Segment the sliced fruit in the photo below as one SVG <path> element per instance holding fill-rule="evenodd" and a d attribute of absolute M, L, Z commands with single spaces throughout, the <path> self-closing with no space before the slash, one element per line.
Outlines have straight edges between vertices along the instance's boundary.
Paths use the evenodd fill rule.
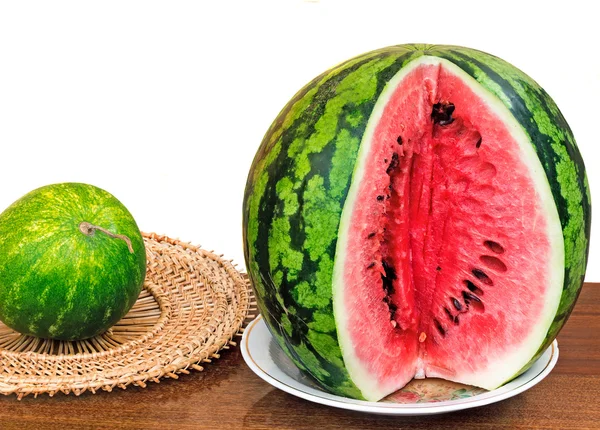
<path fill-rule="evenodd" d="M 590 201 L 584 166 L 570 130 L 553 101 L 535 82 L 506 62 L 479 51 L 449 46 L 401 45 L 367 53 L 329 70 L 302 89 L 280 114 L 267 133 L 253 163 L 247 183 L 244 205 L 244 238 L 247 266 L 262 312 L 275 337 L 294 362 L 333 393 L 376 401 L 401 387 L 414 377 L 440 377 L 489 389 L 497 387 L 525 370 L 553 340 L 572 310 L 585 273 L 590 223 Z"/>

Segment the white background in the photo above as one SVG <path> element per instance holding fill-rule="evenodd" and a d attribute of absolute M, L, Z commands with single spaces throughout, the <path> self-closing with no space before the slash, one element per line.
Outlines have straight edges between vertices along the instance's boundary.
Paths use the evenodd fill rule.
<path fill-rule="evenodd" d="M 598 15 L 592 1 L 544 2 L 428 1 L 313 1 L 291 0 L 263 1 L 192 1 L 0 2 L 0 209 L 32 189 L 54 182 L 77 181 L 95 184 L 114 194 L 130 209 L 142 230 L 167 234 L 225 254 L 243 266 L 241 230 L 241 207 L 248 168 L 267 128 L 288 99 L 310 79 L 339 62 L 372 49 L 408 42 L 455 44 L 481 49 L 506 59 L 533 77 L 552 95 L 572 127 L 586 163 L 594 202 L 600 202 L 600 169 L 598 131 L 600 123 L 600 68 Z M 600 281 L 598 229 L 594 231 L 586 280 Z"/>

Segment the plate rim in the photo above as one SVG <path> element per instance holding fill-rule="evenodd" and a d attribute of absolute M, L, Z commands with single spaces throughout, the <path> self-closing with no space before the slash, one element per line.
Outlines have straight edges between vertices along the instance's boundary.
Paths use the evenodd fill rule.
<path fill-rule="evenodd" d="M 275 377 L 257 363 L 250 350 L 249 345 L 250 335 L 260 322 L 264 324 L 271 340 L 272 336 L 266 325 L 263 318 L 260 314 L 245 328 L 242 338 L 241 352 L 245 362 L 256 375 L 274 387 L 297 397 L 316 403 L 343 409 L 377 414 L 396 415 L 421 415 L 436 414 L 461 410 L 482 406 L 498 402 L 517 395 L 531 388 L 539 383 L 553 370 L 557 362 L 559 354 L 558 343 L 556 338 L 535 363 L 543 358 L 547 351 L 551 350 L 548 360 L 543 368 L 535 375 L 531 377 L 525 376 L 530 371 L 527 371 L 507 384 L 497 389 L 476 395 L 468 398 L 448 401 L 420 403 L 398 403 L 376 402 L 347 398 L 328 393 L 317 388 L 307 386 L 282 372 L 285 376 L 295 382 L 295 387 Z M 509 384 L 523 382 L 511 389 Z M 274 365 L 279 369 L 278 365 L 273 361 Z"/>

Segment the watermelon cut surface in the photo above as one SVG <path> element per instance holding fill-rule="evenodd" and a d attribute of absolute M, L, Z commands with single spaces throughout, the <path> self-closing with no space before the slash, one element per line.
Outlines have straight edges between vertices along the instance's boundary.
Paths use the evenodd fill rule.
<path fill-rule="evenodd" d="M 478 88 L 473 79 L 447 61 L 423 56 L 397 75 L 380 96 L 363 138 L 354 177 L 342 216 L 333 283 L 334 310 L 344 359 L 354 383 L 372 398 L 380 398 L 400 388 L 414 377 L 439 377 L 491 389 L 510 379 L 526 365 L 544 339 L 559 305 L 563 282 L 564 246 L 560 222 L 545 175 L 533 148 L 506 108 Z"/>
<path fill-rule="evenodd" d="M 328 390 L 342 396 L 378 400 L 402 387 L 412 378 L 439 377 L 492 390 L 523 372 L 548 347 L 568 318 L 583 282 L 589 244 L 591 205 L 584 165 L 569 127 L 551 98 L 533 80 L 511 65 L 487 53 L 454 46 L 402 45 L 374 51 L 344 62 L 308 83 L 284 108 L 266 134 L 250 169 L 244 201 L 244 242 L 247 267 L 262 315 L 276 340 L 294 363 Z"/>

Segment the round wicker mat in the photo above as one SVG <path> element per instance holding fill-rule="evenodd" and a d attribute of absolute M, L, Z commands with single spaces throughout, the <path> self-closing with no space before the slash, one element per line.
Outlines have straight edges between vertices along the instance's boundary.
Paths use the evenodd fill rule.
<path fill-rule="evenodd" d="M 28 394 L 46 393 L 53 395 L 58 392 L 80 394 L 88 390 L 94 393 L 98 390 L 110 391 L 115 387 L 126 388 L 130 383 L 145 388 L 147 380 L 156 382 L 163 377 L 178 378 L 178 373 L 189 373 L 188 369 L 203 370 L 203 364 L 219 357 L 218 351 L 237 343 L 232 339 L 241 332 L 249 310 L 255 306 L 249 284 L 228 260 L 190 244 L 155 234 L 144 234 L 148 260 L 146 280 L 141 294 L 130 312 L 106 333 L 87 340 L 73 342 L 45 340 L 20 334 L 0 323 L 0 394 L 15 394 L 20 398 Z"/>

